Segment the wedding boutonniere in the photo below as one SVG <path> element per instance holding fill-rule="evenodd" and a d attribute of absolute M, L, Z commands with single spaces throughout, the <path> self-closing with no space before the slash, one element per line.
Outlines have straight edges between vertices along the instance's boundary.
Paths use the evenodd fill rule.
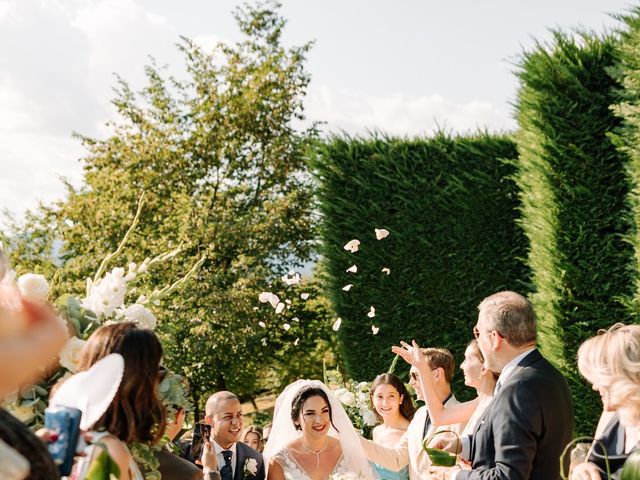
<path fill-rule="evenodd" d="M 257 473 L 258 468 L 257 464 L 257 460 L 252 458 L 250 458 L 245 461 L 244 465 L 243 472 L 245 476 L 255 476 Z"/>

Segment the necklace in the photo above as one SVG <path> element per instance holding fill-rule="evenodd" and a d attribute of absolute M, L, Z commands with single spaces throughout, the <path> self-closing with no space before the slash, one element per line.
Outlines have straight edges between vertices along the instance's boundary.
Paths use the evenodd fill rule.
<path fill-rule="evenodd" d="M 328 445 L 329 439 L 327 438 L 324 445 L 320 450 L 316 451 L 310 448 L 306 445 L 304 441 L 302 443 L 303 448 L 309 452 L 315 454 L 316 458 L 317 468 L 319 468 L 320 462 L 320 454 L 325 450 Z"/>

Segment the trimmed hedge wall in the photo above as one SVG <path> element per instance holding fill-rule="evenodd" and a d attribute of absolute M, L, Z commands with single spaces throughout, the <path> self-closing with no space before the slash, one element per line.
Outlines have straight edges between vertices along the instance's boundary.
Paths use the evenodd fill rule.
<path fill-rule="evenodd" d="M 623 238 L 629 229 L 625 207 L 625 196 L 628 190 L 624 171 L 625 157 L 617 151 L 608 134 L 621 123 L 610 109 L 617 84 L 608 72 L 616 62 L 616 41 L 611 37 L 597 38 L 586 34 L 570 35 L 555 32 L 553 42 L 548 45 L 538 45 L 534 50 L 524 53 L 519 74 L 521 85 L 516 108 L 520 131 L 516 134 L 520 157 L 517 179 L 522 202 L 522 225 L 530 243 L 528 263 L 532 271 L 532 281 L 535 292 L 532 297 L 538 316 L 541 347 L 545 355 L 561 368 L 573 391 L 578 434 L 592 434 L 603 407 L 598 396 L 577 372 L 576 352 L 580 344 L 598 330 L 619 321 L 629 321 L 623 300 L 631 294 L 631 271 L 633 251 Z"/>
<path fill-rule="evenodd" d="M 342 323 L 339 334 L 348 375 L 360 380 L 368 380 L 386 371 L 393 357 L 389 348 L 401 340 L 415 339 L 423 346 L 442 346 L 452 349 L 459 364 L 477 318 L 477 305 L 484 297 L 501 289 L 513 289 L 526 293 L 527 270 L 522 261 L 526 254 L 526 239 L 515 221 L 518 210 L 516 184 L 509 178 L 514 172 L 513 160 L 518 156 L 514 142 L 508 137 L 482 134 L 466 137 L 453 137 L 438 133 L 434 138 L 409 140 L 380 137 L 364 138 L 335 137 L 319 146 L 312 165 L 318 180 L 318 192 L 322 221 L 323 253 L 328 294 Z M 464 397 L 475 393 L 462 386 L 462 375 L 456 370 L 457 395 Z M 350 254 L 342 247 L 352 239 L 361 240 L 359 251 Z M 382 240 L 376 240 L 375 227 L 390 230 L 390 236 Z M 345 272 L 353 263 L 359 268 L 356 274 Z M 376 308 L 374 318 L 366 316 L 372 306 Z M 341 290 L 347 283 L 355 286 L 348 292 Z M 390 276 L 380 271 L 384 267 L 390 268 Z M 372 325 L 381 329 L 373 336 Z"/>

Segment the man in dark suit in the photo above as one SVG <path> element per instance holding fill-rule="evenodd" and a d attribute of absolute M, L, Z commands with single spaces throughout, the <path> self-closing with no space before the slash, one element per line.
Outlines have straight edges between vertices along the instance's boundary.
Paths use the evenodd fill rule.
<path fill-rule="evenodd" d="M 211 453 L 215 452 L 215 459 L 204 463 L 206 475 L 211 470 L 218 470 L 221 480 L 265 480 L 265 469 L 262 455 L 250 447 L 239 441 L 243 427 L 243 416 L 241 404 L 237 396 L 227 391 L 222 391 L 211 395 L 207 401 L 205 409 L 205 422 L 211 426 L 210 445 L 207 445 L 207 454 L 210 448 Z"/>
<path fill-rule="evenodd" d="M 202 471 L 193 463 L 176 455 L 170 451 L 171 446 L 167 445 L 162 449 L 154 454 L 159 462 L 159 470 L 162 480 L 203 480 L 204 477 Z M 174 421 L 167 423 L 165 434 L 172 442 L 181 430 L 183 426 L 185 418 L 185 410 L 180 407 L 177 411 Z"/>
<path fill-rule="evenodd" d="M 445 471 L 445 478 L 464 480 L 502 479 L 507 480 L 549 480 L 560 479 L 560 456 L 565 446 L 572 438 L 574 419 L 572 403 L 567 382 L 557 369 L 548 362 L 536 348 L 536 324 L 534 311 L 528 300 L 515 292 L 503 291 L 484 299 L 480 304 L 477 324 L 474 328 L 474 333 L 485 359 L 485 367 L 495 372 L 501 372 L 496 387 L 493 400 L 471 436 L 463 438 L 463 456 L 472 462 L 472 470 Z"/>

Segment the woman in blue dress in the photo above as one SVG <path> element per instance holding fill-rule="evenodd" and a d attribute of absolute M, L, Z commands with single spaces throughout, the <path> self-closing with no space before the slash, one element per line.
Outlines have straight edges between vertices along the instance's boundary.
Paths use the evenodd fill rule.
<path fill-rule="evenodd" d="M 404 384 L 397 376 L 390 374 L 377 375 L 371 386 L 370 390 L 371 402 L 378 418 L 382 423 L 373 429 L 373 441 L 382 446 L 390 448 L 394 447 L 405 433 L 416 410 L 411 398 Z M 372 464 L 382 480 L 409 480 L 408 466 L 398 472 L 388 470 L 376 464 Z"/>

